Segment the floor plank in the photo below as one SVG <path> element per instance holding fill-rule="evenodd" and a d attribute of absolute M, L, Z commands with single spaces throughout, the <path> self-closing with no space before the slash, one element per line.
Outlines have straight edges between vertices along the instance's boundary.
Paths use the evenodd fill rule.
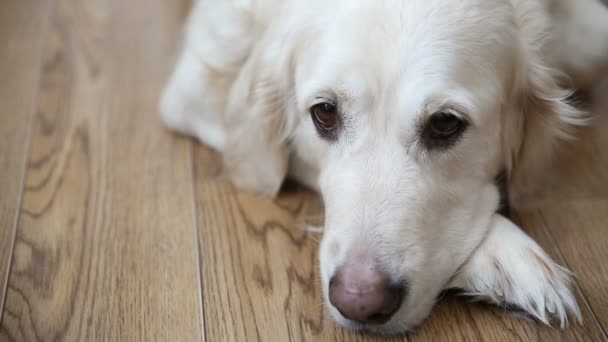
<path fill-rule="evenodd" d="M 579 285 L 585 297 L 601 326 L 605 337 L 608 326 L 608 233 L 608 200 L 581 200 L 576 202 L 558 203 L 544 207 L 541 214 L 567 265 L 575 274 Z"/>
<path fill-rule="evenodd" d="M 2 311 L 14 236 L 19 208 L 30 136 L 31 120 L 34 110 L 34 99 L 37 91 L 42 57 L 42 39 L 48 23 L 49 0 L 22 0 L 20 1 L 0 1 L 0 68 L 3 80 L 0 84 L 0 186 L 2 192 L 0 199 L 0 322 L 2 317 Z"/>
<path fill-rule="evenodd" d="M 203 339 L 198 263 L 194 224 L 190 141 L 174 137 L 165 131 L 159 122 L 156 108 L 161 85 L 165 81 L 183 17 L 177 2 L 137 0 L 98 0 L 84 2 L 77 0 L 58 0 L 51 19 L 52 28 L 47 42 L 41 94 L 37 105 L 39 114 L 35 124 L 20 225 L 18 229 L 0 340 L 17 341 L 195 341 Z"/>
<path fill-rule="evenodd" d="M 319 214 L 319 204 L 316 196 L 301 189 L 295 188 L 284 190 L 276 202 L 266 199 L 234 191 L 231 186 L 218 180 L 220 173 L 218 156 L 198 145 L 195 155 L 197 208 L 203 277 L 203 297 L 206 335 L 210 341 L 307 341 L 319 339 L 325 341 L 361 340 L 370 341 L 383 341 L 380 337 L 351 333 L 337 327 L 323 308 L 317 262 L 318 235 L 305 232 L 297 225 Z M 404 340 L 403 336 L 391 340 Z"/>

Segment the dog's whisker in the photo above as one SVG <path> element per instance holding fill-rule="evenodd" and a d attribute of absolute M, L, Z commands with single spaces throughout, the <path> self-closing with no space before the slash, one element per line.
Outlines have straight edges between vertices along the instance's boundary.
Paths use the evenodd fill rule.
<path fill-rule="evenodd" d="M 321 227 L 305 224 L 301 224 L 297 226 L 301 227 L 300 228 L 307 232 L 317 234 L 323 233 L 323 228 Z"/>
<path fill-rule="evenodd" d="M 310 239 L 317 243 L 320 243 L 320 239 L 317 238 L 313 236 L 309 236 Z"/>

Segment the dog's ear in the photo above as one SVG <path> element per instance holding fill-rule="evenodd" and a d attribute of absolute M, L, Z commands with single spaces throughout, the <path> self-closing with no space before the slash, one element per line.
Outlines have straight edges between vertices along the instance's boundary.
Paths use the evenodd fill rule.
<path fill-rule="evenodd" d="M 527 207 L 534 201 L 542 189 L 544 177 L 549 170 L 556 154 L 556 146 L 560 141 L 573 138 L 574 127 L 586 124 L 588 120 L 587 114 L 573 106 L 569 101 L 573 91 L 566 86 L 570 83 L 565 74 L 554 66 L 554 62 L 547 53 L 547 38 L 548 27 L 542 18 L 520 17 L 522 47 L 518 70 L 514 82 L 511 108 L 503 118 L 503 145 L 506 158 L 505 165 L 508 177 L 510 205 L 516 207 Z"/>
<path fill-rule="evenodd" d="M 252 52 L 242 68 L 231 89 L 225 115 L 226 144 L 223 153 L 224 163 L 231 181 L 240 189 L 251 192 L 274 197 L 278 192 L 287 173 L 289 156 L 287 141 L 295 125 L 293 121 L 295 117 L 286 100 L 290 97 L 293 89 L 292 74 L 293 63 L 290 56 L 289 49 L 284 43 L 268 44 L 260 42 Z"/>

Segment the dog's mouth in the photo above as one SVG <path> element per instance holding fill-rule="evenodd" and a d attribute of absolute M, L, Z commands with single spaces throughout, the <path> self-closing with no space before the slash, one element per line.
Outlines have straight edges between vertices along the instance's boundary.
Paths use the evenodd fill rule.
<path fill-rule="evenodd" d="M 345 318 L 340 313 L 340 317 L 336 317 L 334 314 L 335 321 L 343 327 L 348 330 L 371 334 L 376 335 L 393 335 L 402 334 L 409 330 L 405 328 L 397 330 L 398 329 L 393 328 L 393 322 L 379 321 L 375 322 L 371 321 L 366 323 L 363 323 Z"/>

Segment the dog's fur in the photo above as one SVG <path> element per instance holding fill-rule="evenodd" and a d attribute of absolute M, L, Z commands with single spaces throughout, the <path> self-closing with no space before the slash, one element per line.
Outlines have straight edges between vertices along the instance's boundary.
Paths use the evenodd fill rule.
<path fill-rule="evenodd" d="M 326 208 L 325 232 L 320 250 L 321 285 L 327 303 L 328 283 L 336 268 L 361 250 L 374 256 L 395 282 L 408 282 L 410 291 L 399 311 L 386 324 L 366 326 L 346 319 L 328 303 L 329 312 L 345 327 L 399 334 L 424 320 L 442 289 L 455 287 L 498 304 L 516 306 L 545 323 L 555 318 L 563 328 L 570 314 L 580 321 L 580 313 L 569 287 L 570 273 L 553 262 L 539 246 L 508 219 L 497 213 L 500 198 L 495 176 L 505 173 L 511 206 L 521 207 L 534 195 L 536 179 L 547 169 L 557 140 L 569 137 L 572 126 L 584 124 L 587 117 L 565 100 L 575 87 L 593 87 L 608 64 L 608 10 L 597 0 L 335 0 L 199 0 L 190 16 L 181 57 L 161 101 L 162 116 L 168 127 L 193 136 L 222 153 L 232 181 L 238 188 L 274 197 L 288 174 L 322 193 Z M 445 108 L 456 109 L 470 124 L 461 139 L 449 149 L 438 151 L 428 150 L 420 141 L 419 128 L 430 115 Z M 340 136 L 332 143 L 318 136 L 308 111 L 320 98 L 339 103 L 341 117 Z"/>

